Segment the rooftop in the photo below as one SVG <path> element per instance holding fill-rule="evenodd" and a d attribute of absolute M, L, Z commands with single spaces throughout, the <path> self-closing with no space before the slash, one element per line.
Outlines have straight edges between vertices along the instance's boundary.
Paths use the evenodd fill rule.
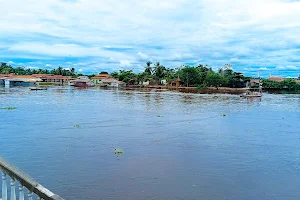
<path fill-rule="evenodd" d="M 108 78 L 112 75 L 109 74 L 98 74 L 100 75 L 96 75 L 90 79 L 100 79 L 100 80 Z"/>
<path fill-rule="evenodd" d="M 268 78 L 268 80 L 273 81 L 280 82 L 284 81 L 284 78 L 281 77 L 271 76 Z"/>

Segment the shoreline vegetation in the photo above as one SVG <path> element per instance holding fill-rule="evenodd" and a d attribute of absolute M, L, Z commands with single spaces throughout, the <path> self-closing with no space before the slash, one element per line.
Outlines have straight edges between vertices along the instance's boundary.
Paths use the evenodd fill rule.
<path fill-rule="evenodd" d="M 254 77 L 244 76 L 243 73 L 233 71 L 232 65 L 228 64 L 223 65 L 217 72 L 207 65 L 200 64 L 196 66 L 183 65 L 176 68 L 167 68 L 158 62 L 154 64 L 149 61 L 145 64 L 144 71 L 135 74 L 133 70 L 123 70 L 115 71 L 110 74 L 113 78 L 126 83 L 126 89 L 148 88 L 161 89 L 178 90 L 182 92 L 201 93 L 220 93 L 239 94 L 250 88 L 258 88 L 259 84 L 261 84 L 264 91 L 271 92 L 275 92 L 286 91 L 290 93 L 300 93 L 300 80 L 299 79 L 286 78 L 281 81 L 277 81 Z M 33 69 L 25 67 L 14 67 L 11 65 L 0 61 L 0 74 L 30 75 L 35 74 L 44 74 L 68 76 L 75 78 L 81 76 L 85 76 L 81 73 L 76 73 L 75 68 L 64 68 L 60 66 L 55 69 Z M 41 86 L 49 86 L 54 85 L 51 83 L 40 83 Z M 91 75 L 86 75 L 90 78 L 96 76 L 96 73 Z M 101 72 L 98 74 L 108 74 L 108 72 Z"/>

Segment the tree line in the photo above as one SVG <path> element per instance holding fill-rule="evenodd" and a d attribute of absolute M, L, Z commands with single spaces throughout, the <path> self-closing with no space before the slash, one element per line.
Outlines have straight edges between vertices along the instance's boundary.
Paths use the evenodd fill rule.
<path fill-rule="evenodd" d="M 207 65 L 200 64 L 195 66 L 184 65 L 174 69 L 168 68 L 158 62 L 152 65 L 152 62 L 148 61 L 145 67 L 143 72 L 137 74 L 132 71 L 134 70 L 119 70 L 119 72 L 112 72 L 112 77 L 116 78 L 129 84 L 139 84 L 140 82 L 147 81 L 151 80 L 152 83 L 157 85 L 161 84 L 162 79 L 168 82 L 179 78 L 183 85 L 188 87 L 190 86 L 205 87 L 209 86 L 220 87 L 245 87 L 245 81 L 251 78 L 245 77 L 243 74 L 232 71 L 232 65 L 226 64 L 217 72 L 212 70 L 212 68 Z"/>
<path fill-rule="evenodd" d="M 205 87 L 209 86 L 220 87 L 229 87 L 234 88 L 245 87 L 245 83 L 252 77 L 247 77 L 240 73 L 233 71 L 231 64 L 225 64 L 220 70 L 216 71 L 212 70 L 212 68 L 207 65 L 200 64 L 196 66 L 183 65 L 176 68 L 167 68 L 159 62 L 153 63 L 149 61 L 145 64 L 144 70 L 140 73 L 136 73 L 132 70 L 121 70 L 111 73 L 111 76 L 130 85 L 139 84 L 142 82 L 149 81 L 155 85 L 160 85 L 162 80 L 166 80 L 168 82 L 173 80 L 180 79 L 182 86 L 188 86 Z M 17 75 L 47 74 L 77 77 L 83 75 L 76 73 L 75 68 L 65 69 L 60 66 L 54 69 L 49 70 L 47 69 L 34 69 L 23 67 L 14 67 L 9 64 L 0 61 L 0 74 L 8 74 L 13 73 Z M 298 83 L 293 79 L 286 79 L 281 82 L 271 81 L 266 79 L 262 79 L 262 85 L 264 89 L 279 89 L 300 90 L 300 83 Z M 107 72 L 101 72 L 98 74 L 107 74 Z M 89 75 L 89 77 L 93 77 L 95 75 Z"/>
<path fill-rule="evenodd" d="M 262 87 L 265 89 L 279 89 L 296 90 L 300 90 L 300 83 L 296 82 L 295 80 L 291 78 L 288 78 L 282 81 L 283 82 L 279 82 L 268 80 L 266 79 L 262 80 Z"/>
<path fill-rule="evenodd" d="M 57 75 L 70 76 L 74 76 L 76 75 L 75 68 L 65 69 L 60 66 L 54 69 L 48 70 L 49 69 L 44 69 L 38 68 L 40 69 L 34 69 L 23 67 L 14 67 L 9 64 L 2 62 L 0 64 L 0 74 L 8 74 L 12 73 L 18 75 L 23 75 L 42 74 L 48 74 Z"/>

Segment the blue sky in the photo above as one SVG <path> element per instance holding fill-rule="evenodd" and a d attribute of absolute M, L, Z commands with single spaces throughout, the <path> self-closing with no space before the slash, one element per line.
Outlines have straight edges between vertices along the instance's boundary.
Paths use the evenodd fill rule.
<path fill-rule="evenodd" d="M 247 75 L 256 75 L 259 69 L 262 76 L 277 75 L 296 77 L 300 74 L 300 1 L 284 0 L 151 0 L 144 1 L 132 0 L 123 1 L 119 0 L 45 0 L 41 1 L 31 0 L 0 0 L 0 10 L 1 14 L 0 23 L 0 61 L 8 62 L 15 66 L 26 66 L 34 68 L 53 68 L 59 65 L 65 68 L 73 67 L 84 73 L 97 73 L 101 71 L 115 71 L 121 69 L 133 69 L 137 72 L 143 70 L 146 61 L 159 62 L 167 67 L 174 68 L 184 64 L 207 64 L 217 70 L 227 63 L 232 64 L 234 70 L 243 72 Z"/>

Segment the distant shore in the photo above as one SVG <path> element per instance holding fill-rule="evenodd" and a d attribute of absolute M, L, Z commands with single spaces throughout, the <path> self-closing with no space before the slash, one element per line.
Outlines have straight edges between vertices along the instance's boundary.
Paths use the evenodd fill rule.
<path fill-rule="evenodd" d="M 202 88 L 192 87 L 179 87 L 161 86 L 160 85 L 154 86 L 149 86 L 143 87 L 136 85 L 130 85 L 123 88 L 126 89 L 160 89 L 173 91 L 177 91 L 187 93 L 192 93 L 211 94 L 241 94 L 250 88 L 238 88 L 220 87 L 219 88 L 213 87 Z"/>

